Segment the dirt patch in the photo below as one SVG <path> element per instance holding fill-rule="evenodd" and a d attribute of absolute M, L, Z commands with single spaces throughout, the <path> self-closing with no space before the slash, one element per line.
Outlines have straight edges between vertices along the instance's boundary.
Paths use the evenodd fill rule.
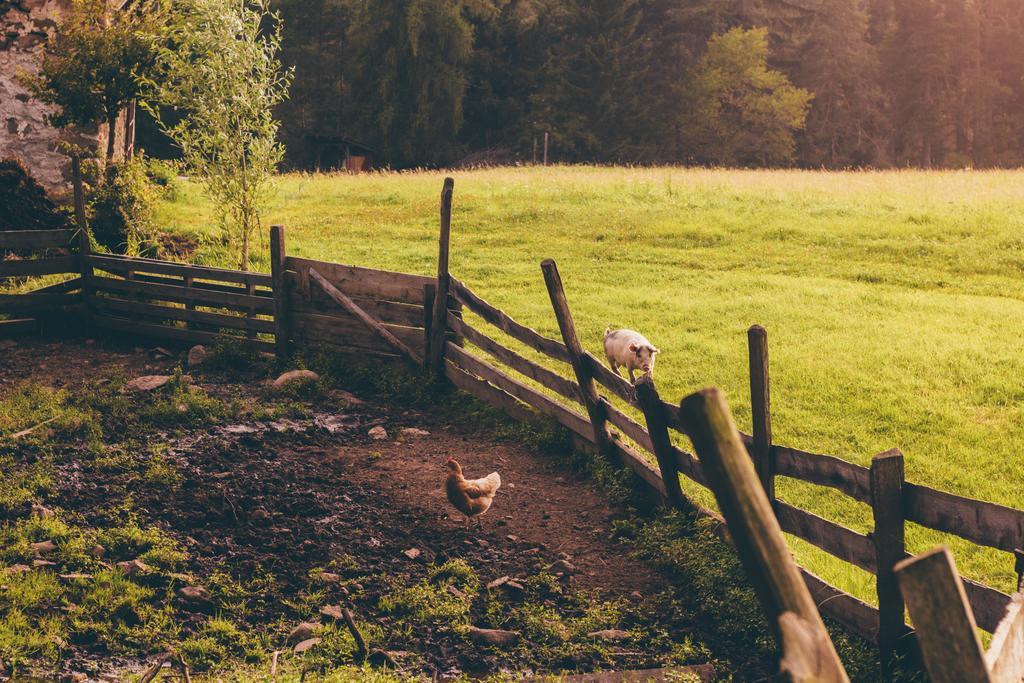
<path fill-rule="evenodd" d="M 344 647 L 332 654 L 327 645 L 346 633 L 319 611 L 330 605 L 349 606 L 373 643 L 409 671 L 440 678 L 505 671 L 634 669 L 715 661 L 715 648 L 705 645 L 701 624 L 669 596 L 666 576 L 630 556 L 616 537 L 615 521 L 624 516 L 592 483 L 564 463 L 490 436 L 479 427 L 434 411 L 398 410 L 382 400 L 323 388 L 284 411 L 267 411 L 267 369 L 246 372 L 195 372 L 191 383 L 210 395 L 245 404 L 217 425 L 153 427 L 145 438 L 173 468 L 173 478 L 93 471 L 81 454 L 57 457 L 55 502 L 90 526 L 103 527 L 120 500 L 130 498 L 135 514 L 178 540 L 188 555 L 187 577 L 164 579 L 168 608 L 186 633 L 205 633 L 212 614 L 221 614 L 266 639 L 265 657 L 271 648 L 288 652 L 287 635 L 299 621 L 319 622 L 323 644 L 309 651 L 308 662 L 330 666 L 350 655 Z M 24 342 L 0 355 L 0 394 L 27 379 L 75 391 L 77 387 L 173 371 L 183 351 L 152 354 L 141 348 L 102 348 L 101 343 L 59 344 Z M 444 461 L 456 457 L 470 478 L 498 470 L 504 482 L 490 511 L 470 528 L 444 497 Z M 87 639 L 75 645 L 58 670 L 110 671 L 112 659 Z M 514 648 L 482 646 L 467 636 L 467 626 L 514 629 L 519 640 Z M 210 605 L 202 609 L 174 597 L 177 588 L 191 581 L 211 590 Z M 589 631 L 624 633 L 604 643 Z M 368 432 L 379 425 L 389 438 L 376 440 Z M 744 677 L 720 659 L 718 671 Z"/>

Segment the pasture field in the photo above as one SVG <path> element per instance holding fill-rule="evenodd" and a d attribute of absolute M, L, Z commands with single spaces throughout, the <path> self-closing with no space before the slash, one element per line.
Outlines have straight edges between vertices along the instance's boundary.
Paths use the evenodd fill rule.
<path fill-rule="evenodd" d="M 873 454 L 898 446 L 907 456 L 907 480 L 978 498 L 1024 508 L 1024 172 L 819 172 L 553 167 L 456 171 L 451 271 L 486 299 L 549 336 L 559 338 L 538 263 L 547 256 L 557 259 L 578 326 L 588 348 L 601 356 L 601 334 L 607 325 L 638 328 L 662 349 L 655 372 L 662 397 L 671 401 L 709 384 L 724 388 L 741 428 L 750 430 L 745 329 L 757 322 L 769 329 L 775 442 L 868 465 Z M 401 174 L 282 176 L 264 222 L 286 224 L 288 254 L 425 274 L 435 273 L 439 197 L 444 173 L 418 172 Z M 197 187 L 186 183 L 160 209 L 161 228 L 207 235 L 197 261 L 231 266 L 215 239 L 215 216 Z M 908 530 L 908 548 L 915 553 L 943 541 L 951 544 L 963 573 L 1009 591 L 1013 584 L 1013 559 L 917 527 Z M 826 490 L 780 478 L 779 497 L 864 532 L 871 528 L 870 509 Z M 797 560 L 826 579 L 865 598 L 873 599 L 874 578 L 794 539 Z"/>

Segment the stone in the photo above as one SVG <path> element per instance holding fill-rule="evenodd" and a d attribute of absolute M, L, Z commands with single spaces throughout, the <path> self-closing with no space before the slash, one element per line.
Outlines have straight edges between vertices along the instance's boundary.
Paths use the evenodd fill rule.
<path fill-rule="evenodd" d="M 156 360 L 163 359 L 167 359 L 172 358 L 173 354 L 165 348 L 161 347 L 156 347 L 151 349 L 149 353 L 152 358 Z"/>
<path fill-rule="evenodd" d="M 51 540 L 47 540 L 30 544 L 30 546 L 37 556 L 47 554 L 55 551 L 57 548 L 56 544 Z"/>
<path fill-rule="evenodd" d="M 31 571 L 31 567 L 27 565 L 23 564 L 16 564 L 8 567 L 4 570 L 6 573 L 17 574 L 26 572 Z"/>
<path fill-rule="evenodd" d="M 70 680 L 74 683 L 86 683 L 89 679 L 88 674 L 81 672 L 73 672 L 69 674 Z"/>
<path fill-rule="evenodd" d="M 364 401 L 353 394 L 344 390 L 336 389 L 329 394 L 335 399 L 346 404 L 346 406 L 351 407 L 365 405 Z"/>
<path fill-rule="evenodd" d="M 294 646 L 293 653 L 300 654 L 314 647 L 320 643 L 322 639 L 320 638 L 310 638 L 299 643 Z"/>
<path fill-rule="evenodd" d="M 206 588 L 198 586 L 184 586 L 178 589 L 177 594 L 180 599 L 189 606 L 197 608 L 205 608 L 212 605 L 212 596 Z"/>
<path fill-rule="evenodd" d="M 410 548 L 402 553 L 411 560 L 415 560 L 420 556 L 421 552 L 420 550 L 415 548 Z"/>
<path fill-rule="evenodd" d="M 286 639 L 286 645 L 292 646 L 312 638 L 315 631 L 319 625 L 312 622 L 301 622 L 290 631 Z"/>
<path fill-rule="evenodd" d="M 515 645 L 520 640 L 520 634 L 517 632 L 498 629 L 484 629 L 471 626 L 469 630 L 469 636 L 472 641 L 479 645 L 487 645 L 497 647 L 502 647 Z"/>
<path fill-rule="evenodd" d="M 145 392 L 153 391 L 164 386 L 170 381 L 171 377 L 166 375 L 149 375 L 138 377 L 129 381 L 124 387 L 130 391 Z"/>
<path fill-rule="evenodd" d="M 340 621 L 344 619 L 343 608 L 339 605 L 326 605 L 320 608 L 320 614 L 336 621 Z"/>
<path fill-rule="evenodd" d="M 194 345 L 189 351 L 187 357 L 187 366 L 191 369 L 199 366 L 205 363 L 208 358 L 208 352 L 205 346 L 201 345 Z"/>
<path fill-rule="evenodd" d="M 63 580 L 69 581 L 82 580 L 88 580 L 93 578 L 93 574 L 83 573 L 71 573 L 67 574 L 60 574 L 59 577 Z"/>
<path fill-rule="evenodd" d="M 103 546 L 99 544 L 95 544 L 90 548 L 89 553 L 92 557 L 97 558 L 101 558 L 105 554 L 106 550 Z"/>
<path fill-rule="evenodd" d="M 283 373 L 273 383 L 274 389 L 281 389 L 291 384 L 300 385 L 315 382 L 319 380 L 319 375 L 313 371 L 307 370 L 294 370 Z"/>
<path fill-rule="evenodd" d="M 326 584 L 331 585 L 340 583 L 341 578 L 339 574 L 327 572 L 324 572 L 319 575 L 320 582 Z"/>
<path fill-rule="evenodd" d="M 115 565 L 127 576 L 132 576 L 140 573 L 149 571 L 150 567 L 140 559 L 134 559 L 134 560 L 119 562 Z"/>
<path fill-rule="evenodd" d="M 375 440 L 384 440 L 388 439 L 388 434 L 385 428 L 379 425 L 372 428 L 368 431 L 368 435 Z"/>
<path fill-rule="evenodd" d="M 615 629 L 608 629 L 591 632 L 587 634 L 588 637 L 598 639 L 607 642 L 618 642 L 626 640 L 630 638 L 631 634 L 627 631 Z"/>
<path fill-rule="evenodd" d="M 54 516 L 54 512 L 50 509 L 40 504 L 34 503 L 32 506 L 32 514 L 37 517 L 44 518 L 50 518 Z"/>
<path fill-rule="evenodd" d="M 510 576 L 507 575 L 493 580 L 486 585 L 486 588 L 489 590 L 499 587 L 505 584 L 510 580 Z"/>
<path fill-rule="evenodd" d="M 549 568 L 549 571 L 554 574 L 563 574 L 567 576 L 571 576 L 577 572 L 577 567 L 567 560 L 561 559 L 551 564 Z"/>
<path fill-rule="evenodd" d="M 516 543 L 519 541 L 519 537 L 515 535 L 511 534 L 505 536 L 506 540 L 512 543 Z"/>
<path fill-rule="evenodd" d="M 418 437 L 425 437 L 430 435 L 430 432 L 422 429 L 408 427 L 400 430 L 400 435 L 405 437 L 409 437 L 413 438 Z"/>
<path fill-rule="evenodd" d="M 55 562 L 39 559 L 34 559 L 33 562 L 33 567 L 38 568 L 53 566 L 57 566 Z"/>

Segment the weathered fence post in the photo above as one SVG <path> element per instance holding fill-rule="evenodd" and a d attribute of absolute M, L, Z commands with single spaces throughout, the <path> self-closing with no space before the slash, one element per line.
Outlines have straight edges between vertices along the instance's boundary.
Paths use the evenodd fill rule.
<path fill-rule="evenodd" d="M 752 583 L 780 649 L 803 642 L 813 644 L 816 650 L 812 658 L 817 670 L 799 678 L 822 681 L 848 681 L 847 676 L 824 626 L 814 601 L 786 544 L 776 517 L 741 438 L 722 393 L 716 389 L 706 389 L 683 399 L 681 403 L 681 419 L 700 460 L 703 471 L 714 493 L 747 574 Z M 783 618 L 788 612 L 796 616 L 803 637 L 794 639 L 793 617 Z M 793 661 L 787 652 L 786 659 Z"/>
<path fill-rule="evenodd" d="M 82 311 L 87 326 L 92 327 L 93 319 L 91 298 L 92 294 L 91 279 L 93 275 L 93 269 L 91 259 L 91 241 L 85 207 L 84 191 L 81 164 L 81 160 L 77 155 L 72 157 L 72 179 L 74 198 L 74 208 L 76 223 L 78 228 L 77 243 L 79 251 L 80 273 L 82 281 Z"/>
<path fill-rule="evenodd" d="M 984 653 L 975 621 L 951 554 L 944 546 L 922 555 L 900 561 L 896 566 L 895 571 L 915 627 L 923 659 L 929 676 L 934 683 L 988 683 L 990 679 Z"/>
<path fill-rule="evenodd" d="M 286 255 L 285 228 L 281 225 L 273 225 L 271 229 L 270 237 L 271 257 L 271 271 L 274 302 L 275 344 L 276 355 L 280 358 L 286 358 L 290 351 L 290 324 L 289 295 L 285 264 Z"/>
<path fill-rule="evenodd" d="M 553 259 L 545 259 L 541 265 L 549 295 L 564 343 L 568 349 L 572 366 L 594 431 L 594 441 L 600 453 L 606 457 L 614 459 L 615 455 L 607 425 L 606 413 L 594 381 L 585 359 L 585 352 L 579 339 L 556 264 Z"/>
<path fill-rule="evenodd" d="M 753 325 L 748 331 L 749 372 L 753 433 L 752 455 L 759 479 L 770 502 L 774 508 L 775 499 L 775 465 L 772 453 L 772 438 L 768 346 L 766 329 L 759 325 Z"/>
<path fill-rule="evenodd" d="M 892 665 L 899 641 L 906 632 L 904 617 L 905 606 L 895 573 L 895 566 L 905 557 L 905 525 L 903 505 L 904 471 L 904 457 L 899 450 L 894 449 L 873 457 L 870 471 L 871 502 L 875 527 L 871 535 L 875 550 L 876 562 L 876 585 L 879 607 L 879 630 L 878 641 L 882 664 L 886 671 Z"/>
<path fill-rule="evenodd" d="M 454 179 L 449 177 L 445 179 L 441 197 L 440 218 L 440 228 L 437 281 L 434 299 L 429 360 L 429 367 L 435 378 L 440 379 L 444 376 L 444 358 L 446 338 L 448 302 L 450 287 L 449 256 Z"/>
<path fill-rule="evenodd" d="M 649 374 L 640 378 L 635 385 L 637 401 L 644 414 L 655 455 L 658 461 L 669 504 L 678 509 L 688 509 L 692 508 L 682 491 L 679 479 L 679 472 L 675 458 L 675 450 L 671 441 L 664 407 L 652 378 Z"/>
<path fill-rule="evenodd" d="M 433 310 L 436 292 L 436 284 L 426 284 L 424 287 L 424 308 L 423 323 L 424 327 L 423 366 L 424 370 L 429 370 L 431 361 L 432 327 L 434 311 Z"/>

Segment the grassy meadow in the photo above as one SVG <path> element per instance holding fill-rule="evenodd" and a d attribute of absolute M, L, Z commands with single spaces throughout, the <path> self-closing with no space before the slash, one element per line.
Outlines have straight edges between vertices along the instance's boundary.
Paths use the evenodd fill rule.
<path fill-rule="evenodd" d="M 816 172 L 555 167 L 456 171 L 451 267 L 454 274 L 494 304 L 549 336 L 559 337 L 538 265 L 546 256 L 557 259 L 580 332 L 591 350 L 601 356 L 601 334 L 607 325 L 636 327 L 662 349 L 655 371 L 662 397 L 670 401 L 709 384 L 724 388 L 741 428 L 750 430 L 745 329 L 757 322 L 769 329 L 775 442 L 868 464 L 872 455 L 896 446 L 906 454 L 908 480 L 970 496 L 1024 508 L 1024 341 L 1024 172 Z M 425 274 L 435 273 L 440 172 L 281 177 L 264 222 L 286 224 L 289 254 Z M 909 530 L 910 549 L 918 552 L 940 542 L 951 543 L 963 573 L 1009 591 L 1013 583 L 1013 559 L 922 529 Z M 781 479 L 780 498 L 865 532 L 871 528 L 870 510 L 829 490 Z M 164 229 L 215 235 L 215 214 L 196 186 L 186 183 L 160 208 L 158 224 Z M 872 600 L 874 578 L 794 540 L 798 560 L 831 582 Z M 230 266 L 222 248 L 209 238 L 196 260 Z"/>

